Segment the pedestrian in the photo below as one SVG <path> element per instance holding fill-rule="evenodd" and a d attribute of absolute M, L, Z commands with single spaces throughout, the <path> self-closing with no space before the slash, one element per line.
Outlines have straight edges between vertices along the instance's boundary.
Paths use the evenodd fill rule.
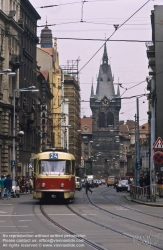
<path fill-rule="evenodd" d="M 150 176 L 148 171 L 144 179 L 144 183 L 146 188 L 147 193 L 147 197 L 150 198 Z"/>
<path fill-rule="evenodd" d="M 30 186 L 29 180 L 30 179 L 26 178 L 25 190 L 27 194 L 29 190 L 29 184 Z"/>
<path fill-rule="evenodd" d="M 94 192 L 90 189 L 90 185 L 87 179 L 87 177 L 85 177 L 85 184 L 86 190 L 86 194 L 88 193 L 88 189 L 91 193 Z"/>
<path fill-rule="evenodd" d="M 30 193 L 32 193 L 33 189 L 33 181 L 32 176 L 29 181 L 29 185 Z"/>
<path fill-rule="evenodd" d="M 5 180 L 4 175 L 2 175 L 0 180 L 1 194 L 1 199 L 5 198 L 4 197 L 5 191 L 4 182 Z"/>
<path fill-rule="evenodd" d="M 10 175 L 7 175 L 7 177 L 4 181 L 4 188 L 6 188 L 6 195 L 7 199 L 10 199 L 11 197 L 12 184 L 12 180 Z"/>
<path fill-rule="evenodd" d="M 21 181 L 22 189 L 22 193 L 25 193 L 26 189 L 25 191 L 26 181 L 26 180 L 25 176 L 23 176 Z"/>
<path fill-rule="evenodd" d="M 144 179 L 142 174 L 141 174 L 139 179 L 139 183 L 140 187 L 143 187 L 144 185 Z"/>

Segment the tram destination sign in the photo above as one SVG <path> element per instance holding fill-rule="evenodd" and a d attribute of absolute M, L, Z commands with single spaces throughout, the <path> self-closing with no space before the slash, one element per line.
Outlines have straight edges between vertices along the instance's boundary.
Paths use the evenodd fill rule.
<path fill-rule="evenodd" d="M 49 156 L 50 159 L 58 159 L 58 153 L 50 153 Z"/>

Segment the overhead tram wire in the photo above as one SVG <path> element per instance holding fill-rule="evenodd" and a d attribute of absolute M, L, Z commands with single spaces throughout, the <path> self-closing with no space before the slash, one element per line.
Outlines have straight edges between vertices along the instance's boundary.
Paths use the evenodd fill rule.
<path fill-rule="evenodd" d="M 38 7 L 36 8 L 47 8 L 56 7 L 68 5 L 79 4 L 81 4 L 81 0 L 80 2 L 78 1 L 79 2 L 74 2 L 61 4 L 57 4 L 44 6 Z M 93 0 L 91 1 L 85 0 L 82 2 L 87 3 L 100 2 L 109 1 L 107 2 L 112 1 L 114 1 L 112 0 Z M 115 1 L 117 0 L 114 0 Z"/>
<path fill-rule="evenodd" d="M 97 39 L 83 38 L 65 38 L 57 37 L 57 40 L 72 40 L 87 41 L 107 41 L 104 39 Z M 138 42 L 142 43 L 151 42 L 153 41 L 141 40 L 126 40 L 122 39 L 124 40 L 118 39 L 120 40 L 108 40 L 108 42 Z M 163 41 L 154 41 L 157 42 L 163 42 Z M 41 27 L 40 25 L 39 27 Z"/>
<path fill-rule="evenodd" d="M 104 46 L 107 42 L 109 39 L 110 41 L 110 38 L 114 35 L 117 30 L 118 30 L 127 22 L 137 13 L 148 3 L 151 1 L 149 0 L 144 4 L 135 12 L 125 21 L 118 27 L 119 28 L 114 30 L 114 31 L 110 36 L 105 42 L 94 54 L 83 66 L 79 71 L 80 74 L 81 70 L 85 68 L 86 66 L 95 56 Z"/>

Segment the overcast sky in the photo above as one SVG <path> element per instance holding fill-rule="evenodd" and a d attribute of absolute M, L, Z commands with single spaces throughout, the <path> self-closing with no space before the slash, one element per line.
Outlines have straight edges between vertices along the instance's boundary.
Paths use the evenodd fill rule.
<path fill-rule="evenodd" d="M 113 75 L 114 75 L 115 91 L 117 91 L 117 82 L 122 83 L 121 93 L 124 98 L 147 93 L 146 87 L 147 83 L 145 82 L 127 91 L 123 94 L 124 90 L 129 88 L 141 82 L 145 81 L 148 74 L 148 60 L 146 54 L 146 47 L 145 42 L 135 42 L 119 41 L 123 40 L 151 41 L 151 32 L 150 15 L 155 5 L 163 5 L 163 0 L 150 1 L 129 20 L 113 34 L 114 31 L 114 24 L 122 24 L 147 2 L 147 0 L 88 0 L 82 5 L 82 0 L 30 0 L 30 1 L 42 18 L 37 25 L 42 25 L 46 24 L 46 17 L 49 24 L 57 24 L 49 27 L 52 31 L 53 36 L 58 38 L 58 46 L 60 65 L 66 65 L 68 60 L 76 60 L 80 57 L 79 67 L 80 73 L 81 99 L 81 115 L 91 116 L 91 111 L 89 107 L 89 102 L 92 80 L 93 78 L 94 89 L 96 89 L 96 81 L 103 52 L 103 47 L 91 60 L 91 58 L 100 48 L 105 43 L 101 41 L 75 40 L 65 40 L 60 38 L 102 39 L 108 38 L 112 35 L 111 40 L 119 40 L 117 41 L 108 41 L 107 44 L 108 57 L 109 57 Z M 122 100 L 122 107 L 120 111 L 120 120 L 134 120 L 134 116 L 136 112 L 136 98 Z M 147 109 L 148 105 L 146 97 L 140 98 L 140 124 L 147 123 Z M 59 6 L 48 8 L 39 8 L 48 5 L 57 5 Z M 38 37 L 43 28 L 38 27 Z M 90 60 L 86 67 L 85 65 Z"/>

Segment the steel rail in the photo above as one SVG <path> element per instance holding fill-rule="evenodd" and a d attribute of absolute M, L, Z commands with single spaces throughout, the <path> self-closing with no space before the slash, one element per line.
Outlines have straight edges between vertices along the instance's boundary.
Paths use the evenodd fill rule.
<path fill-rule="evenodd" d="M 61 225 L 48 216 L 44 210 L 42 205 L 40 205 L 40 210 L 44 217 L 48 220 L 53 224 L 62 230 L 66 232 L 71 235 L 75 236 L 77 239 L 82 240 L 82 243 L 85 243 L 95 249 L 100 250 L 109 250 L 105 248 L 104 248 L 93 242 L 83 237 L 78 236 L 76 233 L 65 227 Z"/>

